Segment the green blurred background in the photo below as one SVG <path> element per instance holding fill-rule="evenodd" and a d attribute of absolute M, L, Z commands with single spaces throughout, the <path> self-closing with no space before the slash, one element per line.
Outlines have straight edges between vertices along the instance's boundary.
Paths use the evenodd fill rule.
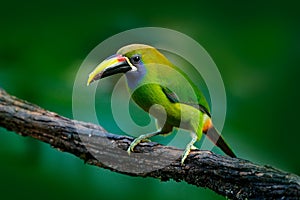
<path fill-rule="evenodd" d="M 86 55 L 100 42 L 113 35 L 132 28 L 152 26 L 170 28 L 188 35 L 199 42 L 210 54 L 219 68 L 225 84 L 228 102 L 226 123 L 223 132 L 228 141 L 239 156 L 257 163 L 270 165 L 300 175 L 299 143 L 300 139 L 298 125 L 300 111 L 299 78 L 300 29 L 298 5 L 288 1 L 277 2 L 271 1 L 260 1 L 242 2 L 236 1 L 184 2 L 180 4 L 173 2 L 163 4 L 159 1 L 141 1 L 129 2 L 123 1 L 97 2 L 61 1 L 55 0 L 42 2 L 30 0 L 2 2 L 0 9 L 1 28 L 0 35 L 0 86 L 9 93 L 67 117 L 72 117 L 72 88 L 76 73 Z M 50 146 L 28 138 L 24 138 L 0 128 L 0 199 L 17 199 L 21 198 L 40 199 L 62 198 L 67 199 L 95 198 L 100 199 L 133 199 L 137 198 L 150 199 L 223 199 L 209 190 L 171 181 L 165 183 L 149 178 L 134 178 L 87 165 L 72 155 L 54 150 Z M 104 122 L 105 128 L 110 129 L 109 122 Z"/>

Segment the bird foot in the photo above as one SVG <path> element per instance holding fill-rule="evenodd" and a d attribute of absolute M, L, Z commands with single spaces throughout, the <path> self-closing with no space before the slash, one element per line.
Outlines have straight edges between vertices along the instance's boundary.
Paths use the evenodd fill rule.
<path fill-rule="evenodd" d="M 150 140 L 146 138 L 141 137 L 144 135 L 141 135 L 141 136 L 135 139 L 134 140 L 130 145 L 127 150 L 128 155 L 132 154 L 130 153 L 134 151 L 134 149 L 139 143 L 144 142 L 149 142 Z"/>
<path fill-rule="evenodd" d="M 194 144 L 197 140 L 197 135 L 193 133 L 192 135 L 192 139 L 187 145 L 182 155 L 181 164 L 182 165 L 184 165 L 184 162 L 187 157 L 189 154 L 191 150 L 196 149 L 197 149 L 194 145 Z"/>
<path fill-rule="evenodd" d="M 132 154 L 130 153 L 133 152 L 133 150 L 138 143 L 136 142 L 136 138 L 130 145 L 127 150 L 128 155 Z"/>
<path fill-rule="evenodd" d="M 184 165 L 184 162 L 188 155 L 189 155 L 191 148 L 192 147 L 188 147 L 184 150 L 184 154 L 183 152 L 181 160 L 181 165 Z"/>
<path fill-rule="evenodd" d="M 138 144 L 142 142 L 148 142 L 150 141 L 149 138 L 159 134 L 162 132 L 158 131 L 156 132 L 150 133 L 142 135 L 141 134 L 138 138 L 134 139 L 134 140 L 130 145 L 127 150 L 128 155 L 132 154 L 131 153 Z"/>

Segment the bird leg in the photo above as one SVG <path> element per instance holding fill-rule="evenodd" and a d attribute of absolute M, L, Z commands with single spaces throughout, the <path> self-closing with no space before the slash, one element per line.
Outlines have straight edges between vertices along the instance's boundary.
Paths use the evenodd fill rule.
<path fill-rule="evenodd" d="M 127 151 L 130 156 L 131 151 L 132 153 L 135 147 L 136 146 L 141 142 L 147 140 L 152 137 L 157 135 L 165 133 L 161 130 L 157 130 L 159 131 L 154 132 L 141 135 L 139 137 L 135 138 L 136 139 L 132 142 L 127 150 Z"/>
<path fill-rule="evenodd" d="M 157 135 L 170 133 L 172 131 L 173 127 L 173 126 L 166 124 L 164 124 L 162 129 L 160 129 L 155 132 L 150 133 L 141 135 L 132 142 L 127 150 L 128 154 L 130 155 L 131 151 L 132 153 L 135 147 L 136 146 L 141 142 L 147 140 L 152 137 Z M 158 125 L 160 125 L 159 122 Z"/>
<path fill-rule="evenodd" d="M 185 160 L 189 154 L 191 150 L 195 148 L 194 143 L 197 141 L 198 137 L 196 134 L 197 133 L 191 132 L 192 139 L 187 145 L 185 149 L 183 154 L 182 155 L 181 164 L 183 165 Z"/>

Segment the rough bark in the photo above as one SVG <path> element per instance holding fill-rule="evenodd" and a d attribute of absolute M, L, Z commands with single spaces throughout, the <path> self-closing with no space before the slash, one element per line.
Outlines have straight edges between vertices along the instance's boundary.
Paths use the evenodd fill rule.
<path fill-rule="evenodd" d="M 180 165 L 180 158 L 182 150 L 167 146 L 163 146 L 153 142 L 142 143 L 136 147 L 136 152 L 129 156 L 126 151 L 133 138 L 109 133 L 99 126 L 89 123 L 72 120 L 61 116 L 57 114 L 43 109 L 30 103 L 12 96 L 0 88 L 0 125 L 8 130 L 13 131 L 23 136 L 28 136 L 50 144 L 53 148 L 76 155 L 87 163 L 93 165 L 132 176 L 149 177 L 157 178 L 166 181 L 170 179 L 177 181 L 185 181 L 190 184 L 211 189 L 221 195 L 234 199 L 300 199 L 300 180 L 299 176 L 281 171 L 270 166 L 263 166 L 255 164 L 249 161 L 238 158 L 232 158 L 215 154 L 208 151 L 193 150 L 187 158 L 184 165 Z"/>

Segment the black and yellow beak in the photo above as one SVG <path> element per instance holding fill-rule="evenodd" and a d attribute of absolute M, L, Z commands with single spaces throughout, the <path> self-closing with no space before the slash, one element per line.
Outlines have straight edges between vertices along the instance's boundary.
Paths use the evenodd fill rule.
<path fill-rule="evenodd" d="M 93 82 L 102 78 L 106 77 L 119 73 L 125 73 L 129 71 L 133 71 L 136 70 L 136 67 L 132 65 L 127 57 L 120 55 L 116 54 L 116 55 L 111 56 L 106 59 L 97 66 L 89 75 L 88 82 L 87 80 L 87 85 L 91 84 Z"/>

